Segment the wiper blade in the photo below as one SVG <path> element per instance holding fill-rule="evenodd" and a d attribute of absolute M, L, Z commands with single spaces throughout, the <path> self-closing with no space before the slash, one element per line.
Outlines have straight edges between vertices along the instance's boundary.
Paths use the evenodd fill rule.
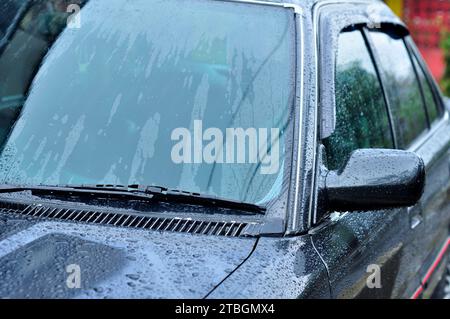
<path fill-rule="evenodd" d="M 153 196 L 139 193 L 130 192 L 125 189 L 121 189 L 117 188 L 113 190 L 109 188 L 90 188 L 67 186 L 62 185 L 56 186 L 37 185 L 37 186 L 16 185 L 0 184 L 0 194 L 5 193 L 19 192 L 26 191 L 30 191 L 34 194 L 69 196 L 73 195 L 90 197 L 95 196 L 102 196 L 113 199 L 126 199 L 151 200 Z"/>
<path fill-rule="evenodd" d="M 73 194 L 90 196 L 95 195 L 102 195 L 109 198 L 120 199 L 131 199 L 149 201 L 160 201 L 173 203 L 199 205 L 210 207 L 217 207 L 233 209 L 261 214 L 265 212 L 265 207 L 250 203 L 232 200 L 209 195 L 184 191 L 157 186 L 131 185 L 126 186 L 120 185 L 107 185 L 100 184 L 96 185 L 81 185 L 35 186 L 24 186 L 0 185 L 0 193 L 16 192 L 29 190 L 35 193 L 48 194 L 63 194 L 61 195 Z"/>
<path fill-rule="evenodd" d="M 92 190 L 107 190 L 120 192 L 123 191 L 134 194 L 141 195 L 152 196 L 152 199 L 168 202 L 175 202 L 183 204 L 189 204 L 213 207 L 217 207 L 234 209 L 264 214 L 266 208 L 255 204 L 223 198 L 215 196 L 180 190 L 159 186 L 150 186 L 134 184 L 126 186 L 118 185 L 92 185 L 68 186 L 75 189 Z"/>

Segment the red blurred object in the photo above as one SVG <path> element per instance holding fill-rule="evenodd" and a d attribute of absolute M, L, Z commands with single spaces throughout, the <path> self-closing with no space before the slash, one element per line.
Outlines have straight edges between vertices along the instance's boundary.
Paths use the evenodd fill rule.
<path fill-rule="evenodd" d="M 421 53 L 428 65 L 432 74 L 438 81 L 441 80 L 444 74 L 445 68 L 445 64 L 444 55 L 441 49 L 439 48 L 425 48 L 419 47 Z"/>
<path fill-rule="evenodd" d="M 443 75 L 445 66 L 444 55 L 440 47 L 441 38 L 444 31 L 450 31 L 450 0 L 404 0 L 404 19 L 408 26 L 415 41 L 436 79 L 440 80 Z"/>

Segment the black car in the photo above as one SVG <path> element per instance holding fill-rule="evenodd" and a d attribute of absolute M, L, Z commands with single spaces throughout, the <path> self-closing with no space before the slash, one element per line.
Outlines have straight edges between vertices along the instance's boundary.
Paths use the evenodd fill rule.
<path fill-rule="evenodd" d="M 381 1 L 345 0 L 258 1 L 194 0 L 2 0 L 0 12 L 0 297 L 13 298 L 400 298 L 443 297 L 450 239 L 450 135 L 449 108 L 403 23 Z"/>

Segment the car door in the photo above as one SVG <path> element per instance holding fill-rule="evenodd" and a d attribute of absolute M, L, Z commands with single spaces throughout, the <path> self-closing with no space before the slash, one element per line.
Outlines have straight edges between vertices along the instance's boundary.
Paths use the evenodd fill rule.
<path fill-rule="evenodd" d="M 391 31 L 370 30 L 369 36 L 378 60 L 381 76 L 386 88 L 389 107 L 393 118 L 393 125 L 398 148 L 416 152 L 424 161 L 426 166 L 427 180 L 425 191 L 420 202 L 414 207 L 408 209 L 410 227 L 414 235 L 410 244 L 420 253 L 422 261 L 413 267 L 421 277 L 421 284 L 413 294 L 414 298 L 419 297 L 423 289 L 428 283 L 427 273 L 437 258 L 448 237 L 448 229 L 450 213 L 448 192 L 449 170 L 449 163 L 448 154 L 450 134 L 447 115 L 444 111 L 442 100 L 427 71 L 426 66 L 420 59 L 417 53 L 412 50 L 414 46 L 410 36 L 402 37 Z M 436 269 L 435 277 L 442 273 L 445 263 L 441 262 L 440 268 Z M 428 295 L 432 291 L 431 286 Z"/>
<path fill-rule="evenodd" d="M 424 231 L 417 240 L 423 242 L 423 248 L 427 254 L 420 268 L 421 284 L 412 296 L 415 298 L 422 297 L 426 298 L 432 296 L 433 292 L 444 274 L 449 256 L 448 246 L 450 242 L 449 236 L 450 214 L 450 129 L 448 115 L 440 92 L 412 39 L 408 37 L 405 39 L 422 89 L 424 103 L 426 107 L 429 124 L 428 134 L 411 148 L 424 159 L 427 167 L 427 182 L 424 194 L 421 201 L 421 218 L 424 223 Z"/>
<path fill-rule="evenodd" d="M 379 211 L 340 213 L 329 212 L 331 217 L 313 230 L 313 240 L 329 271 L 333 297 L 338 298 L 384 298 L 404 296 L 412 292 L 421 281 L 410 266 L 422 260 L 420 254 L 414 254 L 414 248 L 409 244 L 414 237 L 413 232 L 410 227 L 406 208 Z M 368 32 L 363 25 L 344 29 L 339 35 L 336 56 L 335 74 L 336 128 L 329 138 L 322 139 L 325 154 L 322 164 L 330 170 L 339 170 L 343 167 L 352 151 L 363 148 L 387 148 L 391 149 L 396 147 L 396 139 L 384 84 L 381 80 L 382 75 L 378 67 L 375 53 L 371 48 Z"/>
<path fill-rule="evenodd" d="M 321 140 L 324 152 L 322 163 L 328 170 L 337 170 L 342 168 L 352 151 L 361 148 L 397 148 L 419 151 L 433 132 L 424 100 L 424 95 L 406 44 L 405 32 L 394 25 L 388 23 L 371 32 L 363 25 L 356 25 L 342 30 L 339 35 L 336 47 L 322 48 L 321 54 L 327 49 L 336 51 L 335 76 L 334 80 L 336 107 L 336 128 L 330 137 Z M 378 211 L 341 213 L 328 212 L 331 217 L 312 230 L 313 240 L 329 271 L 333 297 L 343 298 L 366 297 L 411 297 L 421 285 L 421 268 L 428 254 L 427 247 L 429 240 L 423 240 L 422 236 L 426 229 L 424 201 L 412 207 Z M 428 170 L 432 163 L 425 157 Z"/>

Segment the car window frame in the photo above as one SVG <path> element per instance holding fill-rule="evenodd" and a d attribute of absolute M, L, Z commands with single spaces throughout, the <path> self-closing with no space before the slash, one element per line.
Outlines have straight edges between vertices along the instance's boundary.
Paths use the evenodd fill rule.
<path fill-rule="evenodd" d="M 406 40 L 405 36 L 402 40 L 404 44 L 408 54 L 418 85 L 422 101 L 423 109 L 424 109 L 427 123 L 428 131 L 430 130 L 432 122 L 430 116 L 429 111 L 429 107 L 427 104 L 426 98 L 425 96 L 424 87 L 419 75 L 419 71 L 416 66 L 416 63 L 414 62 L 414 58 L 406 41 Z M 415 141 L 418 138 L 416 137 Z M 433 98 L 434 100 L 434 95 Z"/>
<path fill-rule="evenodd" d="M 430 129 L 433 123 L 438 121 L 440 117 L 441 113 L 441 109 L 435 95 L 431 85 L 422 67 L 420 66 L 418 58 L 414 54 L 411 49 L 408 43 L 405 41 L 410 57 L 411 61 L 413 61 L 413 66 L 415 70 L 417 77 L 419 80 L 419 84 L 421 88 L 423 100 L 427 114 L 428 121 Z M 432 96 L 433 105 L 428 105 L 427 99 L 425 95 L 425 87 L 423 87 L 427 85 Z M 431 118 L 430 109 L 434 108 L 436 113 L 436 117 L 433 121 Z M 421 72 L 423 79 L 419 74 Z"/>
<path fill-rule="evenodd" d="M 403 41 L 406 45 L 406 49 L 410 52 L 410 61 L 414 68 L 414 61 L 412 60 L 412 56 L 415 56 L 419 65 L 423 71 L 427 80 L 430 85 L 432 91 L 433 97 L 437 100 L 440 113 L 438 113 L 438 119 L 431 123 L 428 120 L 428 129 L 424 131 L 414 139 L 410 146 L 405 150 L 414 152 L 419 150 L 439 129 L 447 123 L 449 119 L 449 115 L 445 108 L 444 100 L 442 93 L 437 84 L 436 80 L 432 77 L 426 64 L 412 38 L 410 34 L 408 34 L 403 36 Z M 426 114 L 428 114 L 425 104 L 424 105 Z M 420 80 L 418 79 L 416 73 L 416 77 L 420 85 Z M 394 123 L 395 126 L 395 120 Z"/>
<path fill-rule="evenodd" d="M 371 55 L 380 85 L 387 110 L 390 125 L 392 140 L 393 138 L 393 148 L 398 149 L 398 140 L 396 132 L 395 127 L 394 117 L 392 111 L 392 107 L 389 100 L 385 81 L 383 81 L 382 73 L 380 66 L 381 66 L 381 62 L 372 39 L 370 36 L 368 26 L 362 26 L 362 32 L 366 40 L 366 44 Z"/>
<path fill-rule="evenodd" d="M 440 90 L 435 79 L 431 74 L 429 69 L 423 57 L 414 42 L 411 36 L 405 37 L 405 42 L 412 58 L 415 58 L 419 66 L 422 71 L 429 86 L 432 92 L 433 98 L 438 109 L 438 120 L 436 120 L 429 126 L 432 126 L 445 116 L 445 104 Z"/>
<path fill-rule="evenodd" d="M 422 131 L 417 135 L 414 138 L 406 149 L 406 150 L 410 150 L 416 143 L 426 137 L 430 131 L 431 127 L 427 108 L 421 83 L 414 65 L 410 51 L 406 40 L 409 35 L 400 34 L 394 29 L 392 29 L 388 26 L 379 28 L 375 31 L 383 33 L 387 33 L 387 31 L 395 33 L 400 37 L 406 50 L 417 82 L 422 103 L 422 108 L 424 112 L 426 121 L 425 125 L 426 129 Z M 382 65 L 381 59 L 378 56 L 376 46 L 370 36 L 370 32 L 366 27 L 372 51 L 374 52 L 377 62 L 377 66 L 381 71 Z M 393 114 L 392 105 L 388 102 L 388 106 L 392 115 L 392 128 L 396 137 L 395 149 L 400 149 L 397 136 L 396 129 L 397 121 Z M 382 76 L 381 81 L 384 83 L 383 86 L 385 89 L 387 86 L 386 80 Z M 388 101 L 389 100 L 387 90 L 385 90 L 385 94 Z"/>

